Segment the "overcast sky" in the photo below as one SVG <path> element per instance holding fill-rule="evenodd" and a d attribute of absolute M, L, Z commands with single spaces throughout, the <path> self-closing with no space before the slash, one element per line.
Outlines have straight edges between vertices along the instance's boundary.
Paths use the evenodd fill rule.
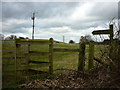
<path fill-rule="evenodd" d="M 47 39 L 51 37 L 52 37 L 56 40 L 62 41 L 63 40 L 62 38 L 64 34 L 65 38 L 66 43 L 67 42 L 71 39 L 77 42 L 79 41 L 81 35 L 82 36 L 87 35 L 91 35 L 91 33 L 93 30 L 102 29 L 108 28 L 108 25 L 111 19 L 115 17 L 115 19 L 117 19 L 118 11 L 118 3 L 116 2 L 2 2 L 2 20 L 0 20 L 1 23 L 2 21 L 2 33 L 5 35 L 11 35 L 11 34 L 19 36 L 27 37 L 31 38 L 32 34 L 32 23 L 31 16 L 32 18 L 32 13 L 35 12 L 35 39 Z"/>

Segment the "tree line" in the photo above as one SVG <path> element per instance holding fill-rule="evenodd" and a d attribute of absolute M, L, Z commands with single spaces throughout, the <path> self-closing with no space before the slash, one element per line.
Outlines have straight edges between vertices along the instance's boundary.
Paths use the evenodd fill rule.
<path fill-rule="evenodd" d="M 0 40 L 9 40 L 13 39 L 11 40 L 18 39 L 30 39 L 27 37 L 21 37 L 23 36 L 18 37 L 15 35 L 11 35 L 6 37 L 2 34 L 0 34 Z"/>

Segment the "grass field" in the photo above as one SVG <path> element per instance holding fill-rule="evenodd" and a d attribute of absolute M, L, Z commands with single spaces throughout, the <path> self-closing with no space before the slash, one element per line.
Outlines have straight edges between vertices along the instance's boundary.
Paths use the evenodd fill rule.
<path fill-rule="evenodd" d="M 54 71 L 56 69 L 64 68 L 67 69 L 73 69 L 77 70 L 78 60 L 78 54 L 80 53 L 76 52 L 56 52 L 54 53 L 53 62 L 53 67 Z M 3 81 L 3 87 L 7 87 L 8 88 L 13 87 L 17 87 L 16 83 L 15 82 L 15 74 L 14 69 L 15 67 L 14 62 L 15 64 L 15 59 L 13 58 L 9 59 L 5 59 L 3 58 L 2 61 L 2 66 L 3 64 L 2 68 L 3 72 L 2 71 Z M 11 57 L 15 55 L 15 43 L 3 43 L 2 46 L 2 51 L 3 49 L 2 56 L 3 57 L 7 57 Z M 54 46 L 54 48 L 64 48 L 73 49 L 77 49 L 79 48 L 79 44 L 73 44 L 59 43 L 55 43 Z M 49 46 L 47 45 L 31 45 L 30 48 L 30 50 L 35 51 L 47 51 L 49 50 Z M 42 56 L 32 56 L 30 57 L 32 60 L 41 61 L 48 61 L 48 57 Z M 87 68 L 88 50 L 88 45 L 86 45 L 86 67 L 84 68 Z M 35 80 L 37 78 L 42 79 L 47 77 L 47 75 L 43 75 L 43 74 L 36 77 L 35 76 Z M 94 46 L 98 49 L 95 49 L 96 53 L 95 52 L 95 56 L 100 56 L 99 52 L 98 48 L 99 50 L 98 46 Z M 56 75 L 62 73 L 68 73 L 64 71 L 55 71 L 54 74 Z M 42 68 L 33 68 L 38 70 L 38 69 L 46 71 L 47 70 L 49 69 L 45 67 Z M 10 53 L 6 53 L 7 50 L 13 50 L 11 54 L 11 51 Z M 22 81 L 21 79 L 20 83 L 24 82 L 24 80 Z M 25 48 L 23 45 L 23 50 L 25 50 Z M 14 64 L 12 65 L 7 65 L 9 64 Z M 21 53 L 23 53 L 22 51 Z"/>

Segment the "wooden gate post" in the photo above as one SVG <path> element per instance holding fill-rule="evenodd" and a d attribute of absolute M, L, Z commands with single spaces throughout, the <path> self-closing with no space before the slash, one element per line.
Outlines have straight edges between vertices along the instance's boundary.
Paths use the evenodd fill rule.
<path fill-rule="evenodd" d="M 49 69 L 49 73 L 52 74 L 53 72 L 53 38 L 50 38 L 49 41 L 50 42 L 49 45 L 49 62 L 50 64 Z"/>
<path fill-rule="evenodd" d="M 111 25 L 109 26 L 110 30 L 110 51 L 109 56 L 112 60 L 114 58 L 111 58 L 115 56 L 114 55 L 113 47 L 114 49 L 113 45 L 114 47 L 113 35 L 113 25 Z"/>
<path fill-rule="evenodd" d="M 113 25 L 112 23 L 109 27 L 110 33 L 110 40 L 112 43 L 113 39 Z"/>
<path fill-rule="evenodd" d="M 79 43 L 79 56 L 78 67 L 78 71 L 83 71 L 84 70 L 85 62 L 85 44 L 86 43 L 83 42 Z"/>
<path fill-rule="evenodd" d="M 93 66 L 94 52 L 94 41 L 91 41 L 89 45 L 89 52 L 88 65 L 88 69 L 91 69 Z"/>
<path fill-rule="evenodd" d="M 30 68 L 29 65 L 30 57 L 29 53 L 30 49 L 30 45 L 29 42 L 26 46 L 26 57 L 25 58 L 26 62 L 25 60 L 26 64 L 27 68 L 26 66 L 27 70 L 26 68 L 27 73 L 26 71 L 27 76 L 26 74 L 26 79 L 30 80 L 29 79 L 29 74 L 30 76 L 29 69 Z"/>
<path fill-rule="evenodd" d="M 18 66 L 18 58 L 19 52 L 21 45 L 17 43 L 19 40 L 15 40 L 15 79 L 17 83 L 18 79 L 17 80 L 18 76 L 17 72 Z"/>

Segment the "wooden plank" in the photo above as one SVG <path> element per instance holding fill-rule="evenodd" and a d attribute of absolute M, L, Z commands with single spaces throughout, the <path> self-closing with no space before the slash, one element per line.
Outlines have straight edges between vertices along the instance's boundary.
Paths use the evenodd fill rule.
<path fill-rule="evenodd" d="M 80 42 L 79 49 L 79 54 L 78 67 L 78 71 L 83 71 L 84 70 L 85 62 L 85 43 L 83 41 L 81 44 Z"/>
<path fill-rule="evenodd" d="M 103 62 L 98 58 L 95 58 L 94 56 L 94 60 L 99 63 L 105 66 L 109 66 L 107 64 Z"/>
<path fill-rule="evenodd" d="M 89 51 L 88 64 L 88 69 L 91 69 L 93 66 L 94 54 L 94 43 L 95 42 L 91 41 L 89 47 Z"/>
<path fill-rule="evenodd" d="M 49 41 L 16 41 L 17 44 L 49 44 Z"/>
<path fill-rule="evenodd" d="M 49 60 L 50 64 L 49 69 L 49 73 L 52 74 L 53 72 L 53 38 L 50 38 L 49 41 L 50 45 L 49 43 L 49 54 L 50 52 L 49 56 Z"/>
<path fill-rule="evenodd" d="M 110 42 L 94 42 L 95 45 L 110 45 Z"/>
<path fill-rule="evenodd" d="M 106 34 L 110 34 L 110 30 L 108 29 L 106 30 L 97 30 L 92 32 L 93 35 Z"/>
<path fill-rule="evenodd" d="M 2 52 L 7 52 L 10 53 L 8 52 L 13 53 L 17 50 L 13 49 L 2 49 Z"/>
<path fill-rule="evenodd" d="M 29 51 L 29 55 L 36 55 L 34 56 L 39 55 L 48 56 L 49 54 L 49 52 L 45 52 L 37 51 Z"/>
<path fill-rule="evenodd" d="M 33 73 L 36 74 L 47 73 L 49 72 L 37 70 L 29 69 L 28 71 Z"/>
<path fill-rule="evenodd" d="M 19 68 L 17 68 L 18 72 L 20 70 L 26 70 L 34 68 L 36 68 L 40 67 L 38 68 L 42 67 L 46 67 L 50 66 L 50 63 L 40 63 L 42 64 L 38 64 L 30 65 L 29 63 L 29 69 L 27 65 L 19 65 Z"/>
<path fill-rule="evenodd" d="M 2 64 L 2 68 L 4 68 L 4 66 L 13 66 L 14 64 L 15 63 L 11 64 L 9 63 L 10 64 L 6 63 L 8 64 L 4 63 L 6 64 Z"/>
<path fill-rule="evenodd" d="M 9 57 L 2 57 L 2 59 L 15 59 L 15 57 L 11 57 L 13 56 Z M 17 57 L 17 59 L 22 59 L 26 57 L 24 57 Z"/>
<path fill-rule="evenodd" d="M 110 42 L 94 42 L 94 45 L 110 45 Z M 91 43 L 86 43 L 84 44 L 89 45 Z"/>
<path fill-rule="evenodd" d="M 71 49 L 59 48 L 54 48 L 53 51 L 56 52 L 79 52 L 79 49 Z"/>
<path fill-rule="evenodd" d="M 42 64 L 48 63 L 50 62 L 46 62 L 36 61 L 29 61 L 29 63 L 32 63 L 41 64 L 44 63 Z"/>

